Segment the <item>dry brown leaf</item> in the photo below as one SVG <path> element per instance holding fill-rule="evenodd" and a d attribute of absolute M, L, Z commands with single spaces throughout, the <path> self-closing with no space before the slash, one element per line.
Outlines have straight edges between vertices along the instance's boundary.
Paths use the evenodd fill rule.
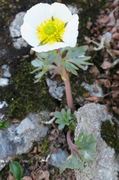
<path fill-rule="evenodd" d="M 31 180 L 33 179 L 29 176 L 24 176 L 22 180 Z"/>
<path fill-rule="evenodd" d="M 109 21 L 107 25 L 108 26 L 114 26 L 116 24 L 116 20 L 114 16 L 114 12 L 111 12 L 109 16 Z"/>
<path fill-rule="evenodd" d="M 95 77 L 99 75 L 100 73 L 97 67 L 96 66 L 92 66 L 90 69 L 90 73 L 94 75 Z"/>
<path fill-rule="evenodd" d="M 9 176 L 8 175 L 7 180 L 15 180 L 15 179 L 10 173 Z"/>
<path fill-rule="evenodd" d="M 109 61 L 104 61 L 101 66 L 103 68 L 101 69 L 107 70 L 105 69 L 110 69 L 112 67 L 112 63 L 108 62 Z"/>
<path fill-rule="evenodd" d="M 32 172 L 33 178 L 35 180 L 49 180 L 49 172 L 47 171 L 39 170 L 36 172 Z"/>
<path fill-rule="evenodd" d="M 112 5 L 112 7 L 117 7 L 119 4 L 119 0 L 115 0 Z"/>
<path fill-rule="evenodd" d="M 109 22 L 110 20 L 109 16 L 105 15 L 106 16 L 102 16 L 104 17 L 100 19 L 97 21 L 101 24 L 105 24 Z"/>
<path fill-rule="evenodd" d="M 119 56 L 119 50 L 111 50 L 111 53 L 115 56 Z"/>
<path fill-rule="evenodd" d="M 118 34 L 117 32 L 113 34 L 112 37 L 113 39 L 118 40 L 119 40 L 119 32 Z"/>
<path fill-rule="evenodd" d="M 85 99 L 91 102 L 95 102 L 96 103 L 100 101 L 100 97 L 93 96 L 89 96 L 91 97 L 85 98 Z"/>
<path fill-rule="evenodd" d="M 111 87 L 111 83 L 110 80 L 106 79 L 100 79 L 99 82 L 101 85 L 104 85 L 104 87 L 109 88 Z"/>
<path fill-rule="evenodd" d="M 119 115 L 119 108 L 115 106 L 112 107 L 112 108 L 115 113 Z"/>

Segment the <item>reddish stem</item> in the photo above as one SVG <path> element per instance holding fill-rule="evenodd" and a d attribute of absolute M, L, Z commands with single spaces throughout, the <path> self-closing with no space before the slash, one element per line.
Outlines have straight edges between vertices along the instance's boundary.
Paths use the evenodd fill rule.
<path fill-rule="evenodd" d="M 69 148 L 70 149 L 72 154 L 77 154 L 79 157 L 79 152 L 77 146 L 72 142 L 71 137 L 71 132 L 70 129 L 67 133 L 67 141 Z"/>
<path fill-rule="evenodd" d="M 64 69 L 63 68 L 63 73 L 64 77 L 63 82 L 64 80 L 65 88 L 66 98 L 67 104 L 70 109 L 74 111 L 73 96 L 72 98 L 71 86 L 68 72 Z"/>

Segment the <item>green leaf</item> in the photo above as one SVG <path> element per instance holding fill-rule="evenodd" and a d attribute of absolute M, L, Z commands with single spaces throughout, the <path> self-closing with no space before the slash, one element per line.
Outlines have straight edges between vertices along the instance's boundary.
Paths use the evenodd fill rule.
<path fill-rule="evenodd" d="M 62 109 L 61 112 L 58 112 L 58 111 L 54 113 L 54 117 L 56 118 L 56 121 L 55 121 L 58 125 L 58 127 L 60 130 L 64 128 L 65 126 L 69 126 L 74 122 L 74 118 L 73 114 L 72 114 L 70 109 L 64 110 L 66 109 Z"/>
<path fill-rule="evenodd" d="M 71 154 L 60 168 L 60 170 L 61 174 L 64 170 L 68 168 L 69 169 L 75 169 L 75 170 L 79 169 L 83 169 L 84 165 L 83 160 L 82 162 L 78 155 L 74 154 L 76 155 L 72 154 Z"/>
<path fill-rule="evenodd" d="M 31 61 L 31 63 L 34 67 L 39 68 L 43 69 L 42 68 L 44 63 L 40 60 L 38 59 L 34 59 L 36 60 Z"/>
<path fill-rule="evenodd" d="M 68 50 L 67 57 L 73 58 L 74 57 L 84 56 L 88 48 L 88 46 L 79 46 L 81 47 L 77 47 L 71 48 Z"/>
<path fill-rule="evenodd" d="M 43 52 L 41 53 L 36 53 L 36 56 L 40 59 L 46 59 L 48 57 L 48 53 Z"/>
<path fill-rule="evenodd" d="M 15 180 L 21 180 L 23 175 L 23 169 L 19 162 L 15 161 L 12 161 L 9 165 L 10 171 L 13 175 L 15 178 Z"/>
<path fill-rule="evenodd" d="M 9 122 L 4 120 L 5 121 L 0 121 L 0 129 L 3 129 L 8 127 L 9 126 Z"/>
<path fill-rule="evenodd" d="M 77 67 L 73 64 L 67 61 L 66 62 L 64 65 L 67 71 L 68 71 L 75 75 L 78 75 L 77 71 L 78 69 L 78 67 Z"/>
<path fill-rule="evenodd" d="M 82 158 L 87 161 L 90 161 L 94 159 L 96 154 L 96 141 L 95 137 L 91 134 L 80 133 L 79 137 L 75 140 L 75 144 L 76 144 L 79 150 L 81 157 Z"/>
<path fill-rule="evenodd" d="M 63 51 L 62 49 L 62 55 L 65 51 L 66 53 L 64 54 L 66 54 L 64 58 L 64 60 L 62 64 L 63 64 L 67 71 L 71 72 L 72 74 L 77 75 L 77 70 L 80 68 L 84 70 L 88 69 L 86 67 L 86 66 L 91 65 L 93 65 L 87 61 L 90 59 L 90 56 L 85 56 L 85 54 L 88 48 L 88 46 L 79 46 L 81 47 L 68 48 Z"/>

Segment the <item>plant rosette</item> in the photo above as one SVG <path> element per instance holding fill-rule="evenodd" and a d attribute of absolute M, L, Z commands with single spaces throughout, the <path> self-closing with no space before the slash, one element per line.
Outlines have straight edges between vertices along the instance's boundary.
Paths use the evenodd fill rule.
<path fill-rule="evenodd" d="M 76 14 L 72 14 L 66 5 L 65 5 L 61 3 L 54 3 L 50 5 L 45 3 L 39 3 L 30 8 L 26 13 L 24 17 L 24 21 L 22 26 L 21 27 L 21 34 L 23 38 L 27 43 L 33 47 L 32 49 L 37 52 L 45 52 L 56 49 L 67 47 L 72 47 L 76 46 L 78 33 L 78 15 Z"/>

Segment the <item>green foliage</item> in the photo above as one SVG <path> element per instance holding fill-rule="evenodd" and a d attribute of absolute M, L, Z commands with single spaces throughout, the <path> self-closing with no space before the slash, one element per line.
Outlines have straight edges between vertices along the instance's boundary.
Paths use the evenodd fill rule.
<path fill-rule="evenodd" d="M 68 168 L 69 169 L 78 169 L 82 170 L 85 166 L 85 164 L 90 162 L 93 161 L 96 155 L 96 140 L 92 134 L 80 133 L 79 137 L 75 140 L 75 145 L 77 145 L 77 150 L 79 151 L 79 155 L 78 153 L 74 153 L 70 155 L 64 163 L 62 167 L 60 167 L 60 171 L 62 172 L 66 169 Z"/>
<path fill-rule="evenodd" d="M 10 172 L 12 173 L 15 178 L 15 180 L 21 180 L 23 175 L 23 169 L 19 162 L 17 161 L 12 161 L 9 165 Z"/>
<path fill-rule="evenodd" d="M 64 164 L 60 167 L 60 172 L 62 173 L 65 169 L 69 168 L 67 169 L 75 169 L 75 170 L 79 169 L 83 169 L 84 165 L 84 164 L 78 156 L 77 154 L 71 154 L 67 159 Z"/>
<path fill-rule="evenodd" d="M 75 143 L 80 151 L 80 155 L 82 159 L 83 157 L 83 160 L 90 161 L 94 159 L 96 152 L 96 140 L 92 134 L 89 135 L 89 134 L 80 133 L 80 134 L 76 141 L 75 142 Z"/>
<path fill-rule="evenodd" d="M 53 111 L 56 105 L 55 102 L 47 91 L 47 88 L 45 79 L 43 78 L 41 82 L 34 84 L 34 75 L 29 72 L 33 71 L 33 65 L 32 67 L 28 59 L 24 59 L 26 60 L 21 59 L 21 61 L 18 61 L 13 63 L 15 68 L 14 69 L 12 72 L 12 79 L 10 85 L 4 87 L 0 87 L 0 98 L 1 100 L 5 100 L 9 105 L 6 109 L 5 112 L 6 110 L 7 119 L 11 119 L 15 118 L 22 119 L 30 112 L 37 112 L 41 111 L 45 109 L 48 109 L 49 111 Z"/>
<path fill-rule="evenodd" d="M 56 111 L 54 114 L 54 116 L 56 119 L 56 123 L 58 124 L 58 128 L 61 130 L 62 129 L 66 126 L 74 127 L 75 120 L 74 122 L 75 118 L 70 109 L 65 109 L 67 110 L 63 109 L 62 108 L 61 112 Z"/>
<path fill-rule="evenodd" d="M 35 73 L 35 82 L 38 82 L 42 77 L 45 74 L 50 70 L 53 70 L 58 73 L 61 74 L 61 72 L 58 72 L 60 68 L 64 67 L 67 71 L 75 75 L 79 74 L 78 73 L 79 68 L 86 70 L 88 65 L 90 65 L 92 64 L 87 61 L 90 59 L 90 56 L 85 56 L 85 54 L 88 48 L 87 46 L 82 46 L 78 47 L 70 48 L 65 48 L 61 49 L 58 51 L 55 50 L 47 52 L 48 53 L 37 53 L 37 58 L 31 62 L 35 69 L 32 73 Z"/>
<path fill-rule="evenodd" d="M 8 127 L 9 126 L 9 122 L 5 120 L 4 121 L 0 121 L 0 129 L 3 129 Z"/>
<path fill-rule="evenodd" d="M 86 70 L 86 66 L 90 65 L 92 64 L 87 61 L 90 59 L 90 56 L 85 56 L 85 54 L 88 48 L 87 46 L 79 46 L 81 47 L 77 47 L 64 49 L 64 51 L 67 51 L 66 56 L 64 58 L 64 65 L 67 71 L 71 72 L 72 74 L 77 75 L 77 70 L 80 68 L 84 70 Z"/>
<path fill-rule="evenodd" d="M 56 61 L 57 57 L 57 55 L 56 51 L 50 51 L 46 53 L 40 53 L 38 54 L 37 52 L 37 58 L 30 63 L 35 67 L 35 70 L 31 72 L 33 73 L 36 73 L 35 78 L 36 79 L 35 82 L 41 81 L 40 80 L 42 77 L 44 75 L 50 70 L 54 69 L 56 66 L 52 64 Z"/>

